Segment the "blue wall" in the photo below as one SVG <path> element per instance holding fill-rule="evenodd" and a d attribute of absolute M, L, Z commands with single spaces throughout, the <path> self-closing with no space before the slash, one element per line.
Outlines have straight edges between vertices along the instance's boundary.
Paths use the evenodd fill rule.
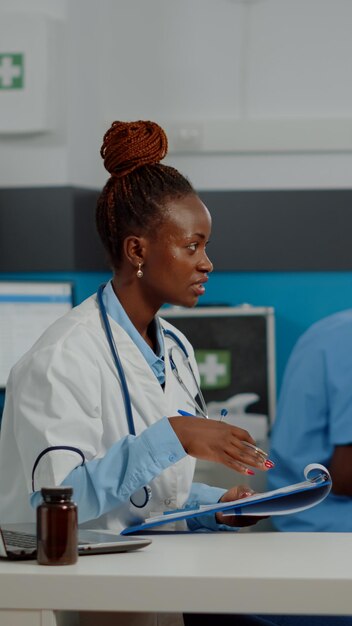
<path fill-rule="evenodd" d="M 352 307 L 352 272 L 214 272 L 209 280 L 206 293 L 201 299 L 201 303 L 208 304 L 225 303 L 234 306 L 246 302 L 256 306 L 271 306 L 275 308 L 276 334 L 277 382 L 279 389 L 285 365 L 294 344 L 303 331 L 317 320 L 336 311 Z M 74 284 L 75 303 L 77 304 L 97 290 L 99 284 L 111 278 L 109 273 L 75 273 L 68 272 L 64 273 L 32 273 L 0 274 L 0 279 L 24 279 L 71 280 Z"/>
<path fill-rule="evenodd" d="M 279 391 L 285 365 L 292 349 L 299 336 L 314 322 L 332 313 L 348 308 L 352 308 L 352 272 L 229 272 L 215 273 L 211 277 L 207 286 L 207 293 L 202 301 L 206 303 L 214 301 L 227 302 L 233 306 L 245 302 L 258 306 L 271 306 L 275 308 L 276 331 L 276 347 L 277 387 Z"/>

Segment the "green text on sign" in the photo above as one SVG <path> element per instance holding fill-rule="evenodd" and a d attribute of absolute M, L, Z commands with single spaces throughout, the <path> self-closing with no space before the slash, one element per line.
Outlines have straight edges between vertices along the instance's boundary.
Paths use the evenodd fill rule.
<path fill-rule="evenodd" d="M 204 389 L 221 389 L 229 386 L 231 381 L 231 352 L 228 350 L 195 350 L 195 354 L 201 378 L 201 387 Z"/>
<path fill-rule="evenodd" d="M 15 89 L 22 89 L 24 85 L 24 55 L 21 53 L 0 53 L 0 89 L 4 89 L 8 90 Z"/>

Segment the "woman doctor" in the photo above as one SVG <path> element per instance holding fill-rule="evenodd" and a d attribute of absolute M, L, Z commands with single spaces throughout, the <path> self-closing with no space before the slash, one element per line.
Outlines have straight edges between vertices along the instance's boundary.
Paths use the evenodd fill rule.
<path fill-rule="evenodd" d="M 97 227 L 113 268 L 113 278 L 105 287 L 52 325 L 13 369 L 8 381 L 0 442 L 0 518 L 2 523 L 32 521 L 42 486 L 64 484 L 73 485 L 81 524 L 118 531 L 153 512 L 241 497 L 251 491 L 244 487 L 235 487 L 229 491 L 192 483 L 195 457 L 221 463 L 245 475 L 252 474 L 251 468 L 267 470 L 273 465 L 245 443 L 255 443 L 247 432 L 222 422 L 179 415 L 178 409 L 194 414 L 199 406 L 198 387 L 183 357 L 183 347 L 189 353 L 192 371 L 198 376 L 192 348 L 186 338 L 156 314 L 164 303 L 193 307 L 203 294 L 212 265 L 206 253 L 211 227 L 210 214 L 188 182 L 177 170 L 159 163 L 167 151 L 167 139 L 162 129 L 154 123 L 140 121 L 133 123 L 114 122 L 105 135 L 101 153 L 110 176 L 98 201 Z M 80 616 L 82 625 L 152 625 L 165 623 L 167 615 L 137 614 L 96 614 L 91 612 Z M 225 624 L 273 624 L 254 617 L 187 615 L 185 624 L 221 624 L 221 619 L 230 620 Z M 190 530 L 227 529 L 221 514 L 189 520 Z M 254 523 L 258 518 L 225 518 L 231 525 Z M 169 624 L 182 623 L 173 615 Z"/>
<path fill-rule="evenodd" d="M 40 488 L 45 485 L 69 484 L 73 486 L 81 525 L 119 531 L 152 513 L 193 505 L 233 499 L 246 493 L 246 489 L 237 486 L 229 491 L 192 483 L 195 457 L 221 463 L 245 475 L 253 473 L 251 469 L 268 470 L 272 465 L 245 443 L 255 443 L 246 431 L 221 422 L 179 415 L 178 409 L 194 414 L 197 410 L 193 399 L 197 394 L 197 387 L 173 333 L 189 354 L 193 372 L 197 371 L 192 348 L 186 338 L 156 314 L 164 303 L 193 307 L 204 292 L 212 266 L 206 252 L 211 229 L 210 214 L 189 183 L 176 169 L 158 163 L 167 153 L 167 138 L 156 123 L 139 121 L 134 123 L 114 122 L 104 137 L 101 153 L 110 176 L 99 198 L 97 209 L 97 227 L 113 268 L 113 279 L 101 290 L 100 300 L 94 295 L 53 324 L 13 369 L 8 382 L 0 445 L 0 517 L 2 523 L 31 521 L 40 498 Z M 189 529 L 217 529 L 223 518 L 219 514 L 188 521 Z M 231 522 L 236 525 L 255 522 L 240 518 Z M 186 522 L 179 522 L 171 528 L 186 528 Z M 181 384 L 172 370 L 171 364 L 176 367 Z M 121 363 L 120 370 L 116 365 L 116 352 Z"/>

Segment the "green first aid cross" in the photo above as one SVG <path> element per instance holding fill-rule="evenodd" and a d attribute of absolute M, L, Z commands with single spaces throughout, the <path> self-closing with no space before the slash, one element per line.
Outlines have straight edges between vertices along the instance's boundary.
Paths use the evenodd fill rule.
<path fill-rule="evenodd" d="M 195 354 L 201 378 L 201 388 L 205 389 L 221 389 L 229 386 L 231 381 L 231 352 L 228 350 L 195 350 Z"/>
<path fill-rule="evenodd" d="M 24 85 L 24 55 L 21 53 L 0 53 L 0 90 L 22 89 Z"/>

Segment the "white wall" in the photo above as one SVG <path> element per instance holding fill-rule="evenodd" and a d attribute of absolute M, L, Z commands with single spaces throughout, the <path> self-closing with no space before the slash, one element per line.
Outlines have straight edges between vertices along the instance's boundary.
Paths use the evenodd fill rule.
<path fill-rule="evenodd" d="M 0 19 L 2 11 L 49 15 L 57 24 L 55 74 L 57 78 L 51 86 L 52 127 L 50 132 L 36 135 L 0 136 L 0 186 L 71 184 L 99 188 L 106 179 L 99 154 L 103 133 L 114 119 L 152 119 L 163 124 L 169 135 L 171 152 L 167 160 L 189 176 L 195 186 L 201 189 L 350 187 L 352 166 L 352 83 L 350 79 L 352 4 L 349 0 L 179 0 L 0 0 Z"/>

